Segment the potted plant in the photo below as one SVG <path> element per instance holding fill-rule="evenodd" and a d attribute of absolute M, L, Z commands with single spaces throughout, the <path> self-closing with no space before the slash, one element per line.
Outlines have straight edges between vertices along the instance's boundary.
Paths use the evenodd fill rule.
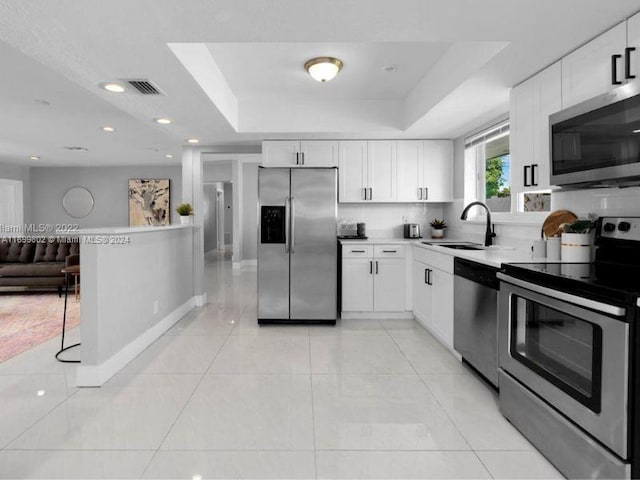
<path fill-rule="evenodd" d="M 435 239 L 436 238 L 444 238 L 444 230 L 447 226 L 444 219 L 440 220 L 441 219 L 434 219 L 430 222 L 431 230 L 431 237 Z"/>
<path fill-rule="evenodd" d="M 589 263 L 592 259 L 592 253 L 593 239 L 592 232 L 595 226 L 594 220 L 586 219 L 578 219 L 572 223 L 563 224 L 563 230 L 561 234 L 561 256 L 562 262 Z"/>
<path fill-rule="evenodd" d="M 193 210 L 192 206 L 188 203 L 182 203 L 177 206 L 176 211 L 180 217 L 180 223 L 183 225 L 191 223 L 192 218 L 193 214 Z"/>

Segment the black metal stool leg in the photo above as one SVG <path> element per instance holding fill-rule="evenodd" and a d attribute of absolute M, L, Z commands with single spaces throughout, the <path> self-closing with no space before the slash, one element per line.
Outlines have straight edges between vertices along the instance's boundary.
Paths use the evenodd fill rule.
<path fill-rule="evenodd" d="M 80 343 L 78 343 L 65 347 L 64 344 L 66 325 L 67 302 L 68 300 L 69 274 L 65 273 L 65 293 L 64 306 L 63 319 L 61 341 L 61 349 L 55 354 L 55 358 L 59 361 L 65 363 L 81 363 L 81 360 L 67 360 L 59 358 L 59 355 L 63 352 L 67 350 L 80 345 Z"/>

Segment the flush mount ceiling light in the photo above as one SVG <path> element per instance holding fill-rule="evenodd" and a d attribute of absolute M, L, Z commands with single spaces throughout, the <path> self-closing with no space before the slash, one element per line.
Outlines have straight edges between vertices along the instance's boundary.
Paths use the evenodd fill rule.
<path fill-rule="evenodd" d="M 122 84 L 114 82 L 106 82 L 99 85 L 103 88 L 103 89 L 113 93 L 122 93 L 126 90 L 124 86 Z"/>
<path fill-rule="evenodd" d="M 32 160 L 39 160 L 40 158 L 41 157 L 34 155 L 29 156 L 29 159 Z"/>
<path fill-rule="evenodd" d="M 166 118 L 154 118 L 154 122 L 155 122 L 162 125 L 167 125 L 172 123 L 172 121 L 170 119 Z"/>
<path fill-rule="evenodd" d="M 342 61 L 333 57 L 318 57 L 308 60 L 304 65 L 305 69 L 313 79 L 319 82 L 324 83 L 333 79 L 341 69 L 343 65 Z"/>
<path fill-rule="evenodd" d="M 188 144 L 189 143 L 191 144 L 195 144 L 199 143 L 199 140 L 195 138 L 190 138 L 186 140 Z"/>
<path fill-rule="evenodd" d="M 102 129 L 103 131 L 108 132 L 114 132 L 115 130 L 115 128 L 110 126 L 103 126 Z"/>
<path fill-rule="evenodd" d="M 173 158 L 173 155 L 171 154 L 166 154 L 165 157 L 169 159 Z"/>

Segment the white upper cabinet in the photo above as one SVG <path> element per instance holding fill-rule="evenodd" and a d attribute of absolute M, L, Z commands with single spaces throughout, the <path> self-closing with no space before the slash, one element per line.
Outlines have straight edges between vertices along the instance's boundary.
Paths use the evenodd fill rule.
<path fill-rule="evenodd" d="M 449 202 L 453 201 L 453 141 L 449 140 L 425 140 L 423 143 L 423 152 L 422 171 L 420 175 L 422 179 L 422 188 L 424 188 L 423 201 L 434 202 Z"/>
<path fill-rule="evenodd" d="M 449 140 L 398 140 L 397 145 L 397 202 L 449 202 L 453 200 L 453 142 Z"/>
<path fill-rule="evenodd" d="M 278 141 L 262 141 L 262 149 L 263 165 L 268 166 L 284 166 L 289 167 L 298 165 L 300 157 L 300 141 Z"/>
<path fill-rule="evenodd" d="M 365 194 L 367 199 L 369 194 L 365 190 L 367 187 L 367 141 L 338 141 L 339 155 L 339 202 L 354 203 L 365 202 Z"/>
<path fill-rule="evenodd" d="M 339 159 L 339 147 L 337 141 L 300 141 L 300 151 L 302 155 L 302 166 L 309 167 L 339 167 Z"/>
<path fill-rule="evenodd" d="M 565 57 L 561 60 L 562 64 L 562 108 L 566 108 L 591 98 L 607 92 L 625 82 L 625 49 L 627 45 L 627 22 L 625 21 L 609 30 Z M 616 68 L 611 68 L 613 63 Z"/>
<path fill-rule="evenodd" d="M 388 140 L 376 140 L 372 141 L 368 141 L 367 160 L 368 200 L 376 202 L 394 202 L 396 199 L 396 174 L 397 142 Z"/>
<path fill-rule="evenodd" d="M 550 167 L 549 124 L 549 116 L 562 108 L 561 83 L 561 63 L 557 62 L 533 77 L 512 89 L 510 100 L 510 137 L 511 177 L 512 193 L 549 189 Z"/>
<path fill-rule="evenodd" d="M 400 202 L 415 202 L 422 201 L 424 192 L 423 171 L 423 142 L 419 140 L 402 140 L 397 142 L 397 200 Z"/>
<path fill-rule="evenodd" d="M 263 165 L 277 167 L 338 167 L 338 142 L 334 141 L 302 141 L 296 140 L 292 141 L 276 140 L 271 141 L 263 141 L 262 145 Z"/>

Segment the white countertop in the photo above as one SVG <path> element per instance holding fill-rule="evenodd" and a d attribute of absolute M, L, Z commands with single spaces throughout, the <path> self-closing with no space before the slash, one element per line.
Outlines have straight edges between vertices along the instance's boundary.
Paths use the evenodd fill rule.
<path fill-rule="evenodd" d="M 494 245 L 487 247 L 482 246 L 482 250 L 462 250 L 446 248 L 439 244 L 468 242 L 468 240 L 447 238 L 441 240 L 425 238 L 419 239 L 395 238 L 369 238 L 365 240 L 359 239 L 341 239 L 340 243 L 351 245 L 355 244 L 364 245 L 373 245 L 378 244 L 397 245 L 404 244 L 426 249 L 450 255 L 450 256 L 468 259 L 499 268 L 502 263 L 527 262 L 532 262 L 531 253 L 516 249 L 513 247 Z M 421 242 L 428 242 L 436 244 L 434 245 L 427 245 Z"/>

